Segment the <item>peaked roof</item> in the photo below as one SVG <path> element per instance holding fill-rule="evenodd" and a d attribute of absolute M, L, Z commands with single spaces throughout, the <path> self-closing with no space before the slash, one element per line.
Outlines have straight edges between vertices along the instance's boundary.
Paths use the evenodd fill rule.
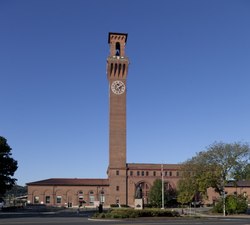
<path fill-rule="evenodd" d="M 27 183 L 28 186 L 51 186 L 55 185 L 60 186 L 109 186 L 109 182 L 108 179 L 91 179 L 73 178 L 52 178 L 44 180 L 43 180 Z"/>

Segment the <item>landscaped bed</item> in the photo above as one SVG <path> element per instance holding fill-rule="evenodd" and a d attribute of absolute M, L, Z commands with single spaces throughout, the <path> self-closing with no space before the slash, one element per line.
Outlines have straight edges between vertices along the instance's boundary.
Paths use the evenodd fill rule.
<path fill-rule="evenodd" d="M 115 219 L 120 218 L 129 218 L 148 217 L 178 217 L 180 216 L 178 212 L 174 211 L 167 210 L 161 209 L 144 209 L 140 210 L 130 209 L 111 209 L 106 212 L 100 213 L 95 213 L 92 218 L 98 218 L 98 219 L 102 218 L 106 218 L 110 219 L 111 218 Z"/>

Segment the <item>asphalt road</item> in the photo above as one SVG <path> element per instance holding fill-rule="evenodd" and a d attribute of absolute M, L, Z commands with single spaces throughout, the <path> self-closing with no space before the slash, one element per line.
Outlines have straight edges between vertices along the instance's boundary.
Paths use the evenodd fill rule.
<path fill-rule="evenodd" d="M 144 218 L 125 220 L 114 220 L 116 221 L 104 220 L 100 221 L 96 220 L 90 220 L 85 217 L 27 217 L 23 218 L 0 218 L 0 225 L 45 225 L 43 224 L 50 225 L 60 224 L 65 225 L 75 225 L 79 224 L 90 225 L 98 224 L 109 225 L 135 225 L 139 224 L 148 225 L 159 225 L 163 224 L 172 225 L 184 225 L 188 224 L 197 225 L 250 225 L 250 219 L 244 218 L 200 218 L 196 219 L 186 218 L 153 218 L 155 219 L 148 218 Z"/>

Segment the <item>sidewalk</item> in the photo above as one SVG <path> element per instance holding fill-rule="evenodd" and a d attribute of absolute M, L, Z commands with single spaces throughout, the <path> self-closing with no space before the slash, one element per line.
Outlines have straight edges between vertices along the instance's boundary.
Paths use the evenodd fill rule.
<path fill-rule="evenodd" d="M 223 216 L 223 214 L 214 214 L 210 212 L 211 208 L 185 208 L 182 212 L 182 209 L 178 208 L 176 209 L 174 209 L 174 210 L 179 212 L 181 216 L 186 217 L 190 216 L 191 217 L 198 217 L 215 218 L 245 218 L 250 219 L 250 214 L 239 214 L 229 215 Z"/>

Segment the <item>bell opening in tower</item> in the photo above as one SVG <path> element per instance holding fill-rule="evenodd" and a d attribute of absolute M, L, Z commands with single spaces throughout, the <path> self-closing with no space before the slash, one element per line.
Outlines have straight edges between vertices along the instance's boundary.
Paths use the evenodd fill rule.
<path fill-rule="evenodd" d="M 120 43 L 118 42 L 116 42 L 116 56 L 120 56 Z"/>

